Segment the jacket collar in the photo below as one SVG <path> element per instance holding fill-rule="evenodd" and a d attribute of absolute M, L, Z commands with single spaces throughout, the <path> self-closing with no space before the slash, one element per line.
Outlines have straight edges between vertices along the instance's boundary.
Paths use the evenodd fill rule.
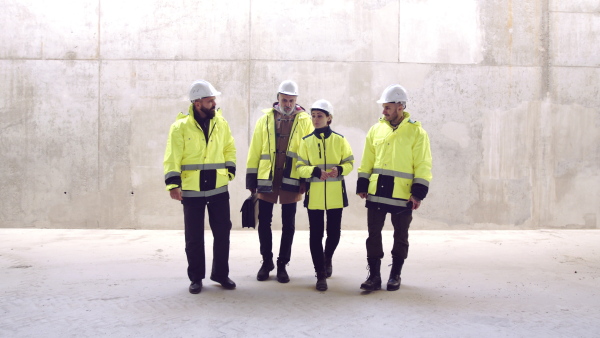
<path fill-rule="evenodd" d="M 329 125 L 325 127 L 316 129 L 314 131 L 315 136 L 320 139 L 322 138 L 321 135 L 323 135 L 325 139 L 329 137 L 332 133 L 332 130 Z"/>

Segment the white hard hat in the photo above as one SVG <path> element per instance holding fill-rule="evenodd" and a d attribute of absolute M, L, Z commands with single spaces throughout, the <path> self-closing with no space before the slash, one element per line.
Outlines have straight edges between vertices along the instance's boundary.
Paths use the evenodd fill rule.
<path fill-rule="evenodd" d="M 396 84 L 397 85 L 391 85 L 386 88 L 383 92 L 380 98 L 376 103 L 397 103 L 401 102 L 405 103 L 408 99 L 406 90 L 400 85 Z"/>
<path fill-rule="evenodd" d="M 198 80 L 191 84 L 189 95 L 190 101 L 195 101 L 195 100 L 207 97 L 220 95 L 221 93 L 216 90 L 208 81 L 202 80 Z"/>
<path fill-rule="evenodd" d="M 333 115 L 333 108 L 332 104 L 328 101 L 324 99 L 321 99 L 314 102 L 311 108 L 311 111 L 315 109 L 321 110 L 324 111 L 329 115 Z"/>
<path fill-rule="evenodd" d="M 298 86 L 295 82 L 290 80 L 287 80 L 282 82 L 279 86 L 278 93 L 289 95 L 297 96 L 298 94 Z"/>

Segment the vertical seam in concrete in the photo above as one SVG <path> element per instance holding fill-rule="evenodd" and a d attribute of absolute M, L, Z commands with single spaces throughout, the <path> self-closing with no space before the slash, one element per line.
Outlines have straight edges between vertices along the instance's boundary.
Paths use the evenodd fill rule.
<path fill-rule="evenodd" d="M 101 84 L 102 68 L 101 45 L 101 0 L 98 0 L 98 19 L 97 28 L 98 32 L 97 49 L 98 71 L 97 98 L 98 101 L 97 106 L 97 189 L 98 193 L 100 192 L 101 182 L 101 166 L 100 162 L 101 152 Z M 97 218 L 97 226 L 100 227 L 99 221 Z"/>
<path fill-rule="evenodd" d="M 542 14 L 541 23 L 541 29 L 543 30 L 542 37 L 543 50 L 542 57 L 542 78 L 541 99 L 550 98 L 551 79 L 550 78 L 550 26 L 550 17 L 549 0 L 541 0 L 541 4 L 542 6 L 541 10 Z"/>
<path fill-rule="evenodd" d="M 252 69 L 252 13 L 251 15 L 252 9 L 252 0 L 249 0 L 249 24 L 248 53 L 249 51 L 248 58 L 248 84 L 253 83 L 251 78 L 252 74 L 251 67 Z M 251 101 L 251 85 L 248 85 L 247 100 L 247 104 L 248 110 L 247 117 L 248 121 L 247 126 L 247 138 L 248 146 L 250 145 L 251 135 L 252 130 L 251 123 L 251 105 L 250 107 Z"/>
<path fill-rule="evenodd" d="M 401 19 L 400 21 L 401 15 L 401 1 L 403 0 L 398 0 L 398 21 L 397 19 L 398 25 L 398 39 L 397 37 L 398 45 L 398 63 L 400 63 L 400 53 L 402 49 L 401 48 L 400 34 L 401 24 Z"/>

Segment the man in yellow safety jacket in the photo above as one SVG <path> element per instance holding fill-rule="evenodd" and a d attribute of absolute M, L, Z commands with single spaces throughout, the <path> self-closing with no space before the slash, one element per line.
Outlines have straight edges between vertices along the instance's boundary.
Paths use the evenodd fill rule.
<path fill-rule="evenodd" d="M 292 244 L 295 230 L 296 203 L 300 200 L 305 190 L 304 182 L 300 178 L 296 167 L 297 155 L 301 139 L 313 130 L 311 119 L 301 106 L 296 103 L 298 92 L 298 87 L 296 83 L 288 80 L 280 84 L 277 96 L 278 101 L 274 103 L 272 108 L 262 110 L 263 114 L 256 123 L 247 158 L 246 188 L 250 190 L 252 194 L 258 192 L 259 214 L 258 232 L 260 244 L 260 250 L 263 260 L 256 279 L 262 281 L 269 279 L 269 272 L 274 269 L 272 246 L 272 235 L 271 226 L 274 204 L 279 202 L 282 206 L 282 234 L 279 255 L 277 262 L 277 280 L 281 283 L 289 283 L 289 276 L 285 267 L 290 260 Z"/>
<path fill-rule="evenodd" d="M 394 229 L 394 242 L 392 250 L 392 267 L 386 289 L 392 291 L 400 289 L 400 273 L 408 252 L 408 231 L 412 218 L 412 211 L 418 209 L 427 194 L 432 176 L 431 172 L 432 160 L 428 135 L 419 122 L 410 119 L 410 114 L 406 111 L 407 93 L 401 85 L 392 85 L 385 89 L 378 103 L 382 104 L 383 114 L 378 123 L 371 127 L 367 135 L 360 167 L 358 171 L 357 194 L 366 199 L 366 206 L 368 210 L 368 237 L 366 242 L 367 256 L 370 272 L 366 281 L 361 284 L 361 289 L 369 291 L 381 289 L 380 263 L 384 255 L 382 243 L 382 231 L 387 213 L 391 213 L 391 218 Z"/>
<path fill-rule="evenodd" d="M 191 282 L 189 292 L 195 294 L 201 292 L 205 271 L 204 226 L 205 208 L 208 210 L 209 222 L 214 238 L 213 249 L 213 261 L 210 279 L 220 284 L 227 289 L 233 289 L 237 286 L 229 277 L 229 264 L 228 266 L 231 227 L 228 182 L 234 178 L 236 165 L 236 149 L 230 128 L 220 110 L 215 110 L 216 104 L 215 97 L 221 94 L 208 81 L 200 80 L 192 84 L 189 95 L 191 103 L 187 114 L 180 113 L 175 122 L 171 125 L 164 158 L 165 183 L 172 199 L 180 201 L 183 205 L 186 245 L 185 249 L 188 263 L 188 276 Z"/>

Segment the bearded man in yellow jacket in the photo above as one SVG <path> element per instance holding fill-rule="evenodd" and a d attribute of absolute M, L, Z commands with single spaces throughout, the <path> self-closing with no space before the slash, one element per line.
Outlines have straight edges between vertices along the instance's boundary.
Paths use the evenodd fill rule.
<path fill-rule="evenodd" d="M 392 250 L 392 267 L 387 285 L 387 291 L 399 290 L 402 268 L 408 253 L 408 231 L 412 218 L 412 211 L 418 209 L 427 194 L 432 176 L 431 172 L 432 160 L 428 135 L 418 122 L 412 120 L 406 111 L 407 93 L 401 85 L 392 85 L 385 89 L 378 103 L 382 104 L 383 114 L 378 123 L 371 127 L 367 135 L 360 167 L 358 171 L 357 194 L 366 201 L 368 212 L 368 236 L 366 244 L 369 275 L 366 281 L 361 284 L 361 289 L 368 291 L 380 290 L 381 286 L 380 264 L 384 255 L 382 243 L 382 231 L 387 213 L 391 213 L 391 219 L 394 229 L 394 242 Z"/>
<path fill-rule="evenodd" d="M 205 271 L 204 227 L 205 209 L 208 209 L 209 223 L 214 237 L 213 250 L 213 260 L 210 279 L 220 284 L 226 289 L 233 289 L 237 286 L 229 277 L 229 264 L 228 266 L 231 227 L 228 182 L 234 178 L 236 165 L 236 149 L 230 128 L 220 110 L 216 110 L 216 96 L 221 94 L 208 81 L 200 80 L 193 83 L 189 93 L 190 105 L 187 114 L 180 113 L 170 129 L 164 159 L 165 183 L 172 199 L 182 202 L 184 214 L 186 253 L 188 264 L 188 276 L 191 282 L 189 293 L 196 294 L 201 292 Z"/>

